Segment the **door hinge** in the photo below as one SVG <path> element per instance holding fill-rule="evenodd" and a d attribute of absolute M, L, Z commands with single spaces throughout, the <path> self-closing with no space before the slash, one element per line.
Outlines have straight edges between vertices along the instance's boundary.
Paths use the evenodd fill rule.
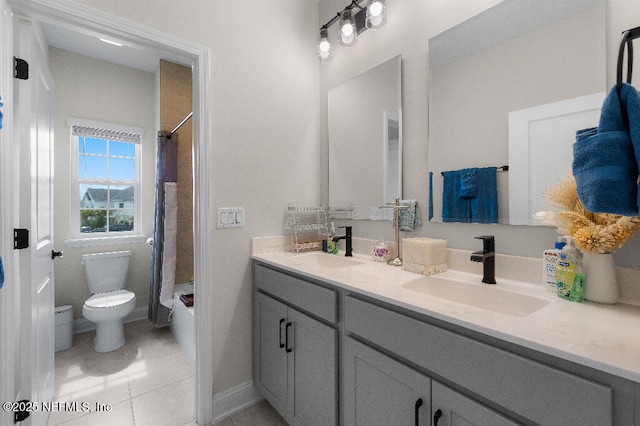
<path fill-rule="evenodd" d="M 14 57 L 14 78 L 25 80 L 29 79 L 29 66 L 28 62 L 20 58 Z"/>
<path fill-rule="evenodd" d="M 14 249 L 24 249 L 29 247 L 29 229 L 23 229 L 17 228 L 19 229 L 14 229 Z"/>
<path fill-rule="evenodd" d="M 27 406 L 28 407 L 32 405 L 30 401 L 28 400 L 21 400 L 16 404 L 18 409 L 14 413 L 14 423 L 17 423 L 23 421 L 29 417 L 31 412 L 27 410 Z"/>

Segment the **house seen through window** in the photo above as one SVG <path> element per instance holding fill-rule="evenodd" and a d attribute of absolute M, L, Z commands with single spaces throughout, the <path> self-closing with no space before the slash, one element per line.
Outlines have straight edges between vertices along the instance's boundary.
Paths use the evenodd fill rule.
<path fill-rule="evenodd" d="M 73 180 L 75 196 L 71 198 L 79 201 L 72 210 L 72 229 L 79 229 L 79 233 L 84 236 L 132 233 L 138 229 L 139 212 L 139 145 L 140 135 L 131 135 L 114 128 L 110 129 L 105 123 L 99 123 L 106 128 L 72 125 L 72 144 L 77 154 L 77 172 Z"/>

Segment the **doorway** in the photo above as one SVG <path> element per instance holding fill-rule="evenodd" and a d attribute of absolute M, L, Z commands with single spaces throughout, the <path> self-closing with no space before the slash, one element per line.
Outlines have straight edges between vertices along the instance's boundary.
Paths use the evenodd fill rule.
<path fill-rule="evenodd" d="M 158 51 L 163 53 L 167 59 L 193 67 L 193 108 L 194 210 L 193 219 L 195 228 L 200 230 L 194 237 L 194 277 L 196 281 L 207 282 L 204 277 L 211 277 L 211 225 L 214 221 L 210 211 L 211 183 L 209 168 L 211 164 L 209 98 L 210 79 L 208 49 L 152 29 L 145 28 L 96 10 L 63 1 L 50 2 L 44 1 L 7 1 L 13 12 L 34 20 L 61 27 L 76 34 L 78 40 L 81 36 L 103 37 L 120 40 L 141 52 Z M 195 372 L 196 420 L 200 425 L 208 423 L 212 420 L 213 380 L 212 354 L 213 350 L 211 341 L 212 325 L 211 289 L 203 284 L 195 288 L 195 300 L 203 302 L 195 314 L 196 354 Z M 17 323 L 17 319 L 10 312 L 3 319 L 10 323 Z M 3 39 L 3 50 L 7 49 L 8 40 Z M 11 358 L 16 363 L 20 356 Z"/>

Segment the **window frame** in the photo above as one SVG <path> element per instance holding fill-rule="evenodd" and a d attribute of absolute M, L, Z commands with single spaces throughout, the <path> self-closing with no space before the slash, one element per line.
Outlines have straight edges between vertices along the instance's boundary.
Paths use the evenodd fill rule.
<path fill-rule="evenodd" d="M 70 133 L 70 212 L 69 216 L 70 226 L 70 239 L 66 241 L 67 247 L 76 247 L 96 245 L 117 244 L 129 242 L 136 243 L 145 241 L 146 237 L 141 234 L 142 224 L 141 191 L 141 168 L 142 140 L 145 132 L 142 128 L 70 117 L 67 121 Z M 134 196 L 134 204 L 133 209 L 134 223 L 132 231 L 111 231 L 91 233 L 81 233 L 80 187 L 82 184 L 122 186 L 125 182 L 128 187 L 130 181 L 103 179 L 88 179 L 79 177 L 79 141 L 82 136 L 96 138 L 111 141 L 131 143 L 135 145 L 134 162 L 135 166 L 133 186 Z"/>

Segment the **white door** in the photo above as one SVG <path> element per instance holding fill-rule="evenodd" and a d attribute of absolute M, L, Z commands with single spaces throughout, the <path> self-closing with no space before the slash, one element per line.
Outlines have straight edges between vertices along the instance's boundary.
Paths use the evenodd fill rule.
<path fill-rule="evenodd" d="M 29 247 L 19 252 L 20 273 L 21 371 L 21 397 L 39 403 L 52 401 L 54 390 L 54 299 L 53 250 L 53 137 L 52 115 L 53 85 L 51 75 L 30 23 L 20 20 L 16 56 L 27 61 L 29 65 L 29 78 L 25 80 L 16 79 L 14 83 L 14 98 L 17 109 L 15 124 L 17 141 L 20 147 L 20 172 L 19 215 L 20 227 L 30 230 Z M 23 424 L 45 425 L 48 414 L 40 410 L 33 412 Z"/>

